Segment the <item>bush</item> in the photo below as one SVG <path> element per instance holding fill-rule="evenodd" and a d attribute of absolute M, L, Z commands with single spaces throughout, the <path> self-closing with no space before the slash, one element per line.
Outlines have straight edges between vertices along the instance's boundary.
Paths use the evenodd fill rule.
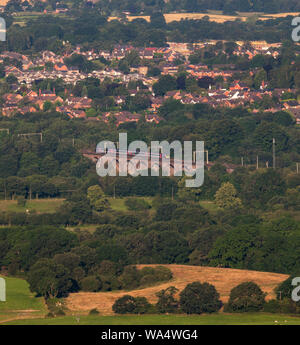
<path fill-rule="evenodd" d="M 193 283 L 187 285 L 184 290 L 180 294 L 180 306 L 182 311 L 188 314 L 195 314 L 210 313 L 218 311 L 222 307 L 222 303 L 219 299 L 219 294 L 216 290 L 214 286 L 208 283 L 193 282 Z"/>
<path fill-rule="evenodd" d="M 99 277 L 95 276 L 89 276 L 84 278 L 83 278 L 80 283 L 81 287 L 82 290 L 88 292 L 96 292 L 102 289 L 102 283 Z"/>
<path fill-rule="evenodd" d="M 91 309 L 89 313 L 89 315 L 98 315 L 99 313 L 99 311 L 95 308 L 93 309 Z"/>
<path fill-rule="evenodd" d="M 225 311 L 230 312 L 253 312 L 262 310 L 265 302 L 265 295 L 258 285 L 253 282 L 244 282 L 235 287 L 231 290 L 230 295 L 229 301 L 225 308 Z"/>

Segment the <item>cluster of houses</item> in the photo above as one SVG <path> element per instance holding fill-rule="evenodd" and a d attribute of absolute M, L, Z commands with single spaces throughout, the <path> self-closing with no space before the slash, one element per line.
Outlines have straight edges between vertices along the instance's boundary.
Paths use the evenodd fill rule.
<path fill-rule="evenodd" d="M 189 64 L 187 58 L 194 50 L 212 42 L 192 46 L 184 43 L 169 43 L 169 47 L 159 48 L 133 48 L 132 46 L 116 45 L 112 51 L 82 51 L 80 47 L 76 47 L 71 53 L 62 56 L 49 51 L 44 51 L 37 57 L 32 58 L 15 52 L 1 52 L 0 57 L 0 62 L 9 59 L 10 64 L 5 63 L 5 76 L 14 75 L 17 81 L 12 87 L 12 91 L 2 96 L 2 115 L 9 116 L 17 112 L 24 114 L 44 109 L 45 105 L 50 103 L 54 105 L 56 110 L 65 114 L 72 118 L 87 118 L 87 110 L 93 107 L 92 100 L 86 97 L 76 97 L 66 92 L 64 96 L 58 96 L 54 90 L 45 90 L 33 91 L 32 86 L 36 80 L 61 78 L 67 84 L 75 85 L 78 81 L 93 77 L 103 81 L 106 77 L 127 84 L 133 80 L 140 80 L 144 85 L 151 103 L 146 115 L 136 114 L 126 111 L 105 112 L 93 120 L 113 121 L 118 125 L 127 122 L 138 122 L 143 116 L 147 122 L 159 123 L 160 119 L 156 112 L 166 99 L 171 97 L 185 104 L 206 103 L 213 107 L 223 106 L 232 108 L 250 104 L 262 100 L 265 95 L 272 96 L 272 92 L 267 90 L 267 86 L 263 82 L 259 90 L 252 90 L 246 85 L 237 80 L 226 89 L 209 89 L 205 95 L 197 95 L 178 90 L 168 92 L 164 97 L 156 97 L 152 91 L 152 85 L 159 78 L 147 76 L 148 69 L 147 64 L 136 68 L 131 68 L 129 74 L 125 74 L 118 70 L 108 67 L 102 70 L 96 70 L 89 73 L 84 73 L 77 68 L 66 65 L 65 59 L 75 53 L 81 54 L 91 61 L 102 58 L 109 60 L 122 60 L 126 54 L 134 49 L 142 60 L 152 60 L 158 54 L 163 57 L 165 63 L 160 65 L 162 74 L 177 74 L 179 65 L 175 62 L 179 59 L 184 62 L 186 72 L 192 76 L 199 79 L 206 77 L 215 79 L 221 76 L 224 81 L 231 80 L 237 71 L 229 65 L 216 65 L 211 68 L 203 64 Z M 241 55 L 247 55 L 250 59 L 257 54 L 268 54 L 277 57 L 279 45 L 254 44 L 249 49 L 240 44 L 234 54 Z M 300 106 L 297 101 L 283 103 L 268 111 L 288 110 L 294 115 L 298 123 L 300 123 Z M 125 101 L 125 96 L 114 96 L 115 107 L 122 106 Z M 18 91 L 21 85 L 26 85 L 26 94 Z M 139 90 L 129 90 L 130 96 L 135 96 Z"/>

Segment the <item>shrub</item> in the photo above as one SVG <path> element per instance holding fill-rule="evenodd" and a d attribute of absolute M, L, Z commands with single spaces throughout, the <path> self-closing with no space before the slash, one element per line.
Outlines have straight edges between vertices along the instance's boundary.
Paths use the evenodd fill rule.
<path fill-rule="evenodd" d="M 89 276 L 84 278 L 83 278 L 80 283 L 81 287 L 82 290 L 88 292 L 96 292 L 100 290 L 101 290 L 102 284 L 102 283 L 99 277 L 95 276 Z"/>
<path fill-rule="evenodd" d="M 99 313 L 99 311 L 95 308 L 93 309 L 91 309 L 89 313 L 89 315 L 98 315 Z"/>
<path fill-rule="evenodd" d="M 235 287 L 231 290 L 228 304 L 226 306 L 225 311 L 232 312 L 252 312 L 262 310 L 265 302 L 265 295 L 258 285 L 253 282 L 244 282 Z"/>
<path fill-rule="evenodd" d="M 156 305 L 156 308 L 159 313 L 173 313 L 177 312 L 179 307 L 179 303 L 174 297 L 174 296 L 178 290 L 178 289 L 173 286 L 171 286 L 166 289 L 158 292 L 156 294 L 157 298 L 158 296 L 158 301 Z"/>
<path fill-rule="evenodd" d="M 180 306 L 183 312 L 190 314 L 195 314 L 210 313 L 218 311 L 222 307 L 222 303 L 219 299 L 219 294 L 216 290 L 214 286 L 208 283 L 193 282 L 187 285 L 184 290 L 180 294 Z"/>

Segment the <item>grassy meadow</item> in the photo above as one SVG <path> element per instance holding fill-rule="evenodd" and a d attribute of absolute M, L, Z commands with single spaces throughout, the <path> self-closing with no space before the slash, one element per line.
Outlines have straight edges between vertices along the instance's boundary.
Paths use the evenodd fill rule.
<path fill-rule="evenodd" d="M 42 317 L 47 314 L 47 310 L 43 298 L 36 298 L 33 293 L 30 292 L 28 283 L 23 279 L 0 276 L 6 279 L 6 302 L 0 302 L 0 323 L 10 320 L 23 318 Z"/>
<path fill-rule="evenodd" d="M 249 314 L 220 314 L 199 315 L 143 315 L 113 316 L 82 316 L 76 315 L 52 318 L 29 319 L 10 321 L 4 324 L 11 325 L 300 325 L 300 317 L 274 314 L 257 313 Z"/>

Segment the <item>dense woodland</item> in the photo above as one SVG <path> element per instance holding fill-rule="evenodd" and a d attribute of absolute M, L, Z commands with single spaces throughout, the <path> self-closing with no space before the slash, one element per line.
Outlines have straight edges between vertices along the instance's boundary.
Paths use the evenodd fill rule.
<path fill-rule="evenodd" d="M 6 6 L 6 10 L 13 11 L 21 11 L 25 8 L 28 10 L 42 11 L 46 8 L 51 8 L 56 9 L 58 3 L 60 8 L 78 9 L 84 6 L 94 6 L 99 9 L 104 13 L 108 15 L 115 15 L 124 12 L 129 12 L 134 15 L 143 14 L 149 14 L 160 11 L 167 13 L 176 11 L 197 12 L 205 12 L 208 10 L 213 10 L 222 11 L 226 14 L 232 14 L 237 11 L 244 12 L 260 12 L 269 13 L 292 12 L 300 11 L 300 6 L 298 0 L 227 0 L 223 1 L 219 0 L 214 1 L 208 0 L 171 0 L 167 1 L 161 0 L 139 0 L 135 1 L 129 0 L 114 0 L 112 1 L 100 0 L 93 2 L 78 0 L 70 2 L 62 0 L 58 2 L 51 0 L 41 2 L 38 0 L 27 2 L 23 2 L 19 0 L 10 0 Z"/>
<path fill-rule="evenodd" d="M 292 17 L 281 18 L 268 20 L 249 20 L 245 22 L 239 20 L 222 23 L 211 22 L 207 16 L 200 20 L 186 20 L 176 21 L 166 24 L 164 17 L 160 12 L 151 14 L 150 23 L 143 19 L 136 19 L 131 22 L 118 20 L 108 21 L 108 17 L 93 9 L 85 8 L 76 10 L 68 16 L 41 15 L 26 21 L 22 26 L 13 23 L 13 18 L 9 12 L 5 12 L 3 16 L 6 20 L 7 28 L 7 42 L 1 42 L 1 50 L 9 50 L 29 53 L 33 53 L 48 49 L 57 52 L 62 52 L 70 44 L 75 45 L 80 44 L 87 48 L 109 49 L 116 44 L 131 44 L 138 47 L 151 46 L 158 47 L 165 46 L 167 41 L 176 42 L 198 42 L 205 39 L 214 39 L 234 41 L 241 40 L 248 41 L 265 40 L 269 42 L 278 42 L 288 39 L 291 35 L 291 23 Z"/>

